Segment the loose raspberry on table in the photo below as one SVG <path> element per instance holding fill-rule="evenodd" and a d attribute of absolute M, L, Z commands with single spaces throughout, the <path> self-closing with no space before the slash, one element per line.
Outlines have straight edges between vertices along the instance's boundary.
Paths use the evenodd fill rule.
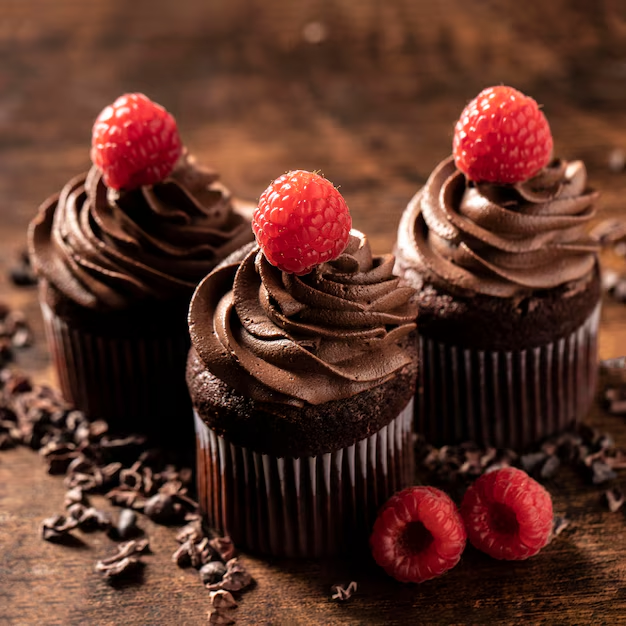
<path fill-rule="evenodd" d="M 275 180 L 262 194 L 252 220 L 252 227 L 258 244 L 269 262 L 285 272 L 300 275 L 308 273 L 317 265 L 337 258 L 346 247 L 351 227 L 351 218 L 345 201 L 337 189 L 325 177 L 301 169 L 287 173 Z"/>
<path fill-rule="evenodd" d="M 382 508 L 374 525 L 370 541 L 373 556 L 376 562 L 390 575 L 401 582 L 422 582 L 442 574 L 457 564 L 465 547 L 466 541 L 466 532 L 461 518 L 454 503 L 448 495 L 436 488 L 419 486 L 407 488 L 392 497 Z"/>
<path fill-rule="evenodd" d="M 553 510 L 551 497 L 546 489 L 520 469 L 508 467 L 482 475 L 467 491 L 461 506 L 461 514 L 465 524 L 470 542 L 478 549 L 497 559 L 516 560 L 523 560 L 536 554 L 549 542 L 553 525 Z"/>
<path fill-rule="evenodd" d="M 101 112 L 93 125 L 91 157 L 92 161 L 102 172 L 105 185 L 118 190 L 128 190 L 162 181 L 173 169 L 182 152 L 182 146 L 175 120 L 164 108 L 140 93 L 124 94 Z"/>
<path fill-rule="evenodd" d="M 549 163 L 553 148 L 551 131 L 545 116 L 533 99 L 510 87 L 500 86 L 485 89 L 465 107 L 456 125 L 453 142 L 453 153 L 456 166 L 471 180 L 478 182 L 489 182 L 512 184 L 530 179 Z"/>

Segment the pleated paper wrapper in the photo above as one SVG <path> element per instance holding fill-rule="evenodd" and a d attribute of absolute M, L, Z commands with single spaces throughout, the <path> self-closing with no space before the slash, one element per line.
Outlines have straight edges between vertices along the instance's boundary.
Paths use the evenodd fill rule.
<path fill-rule="evenodd" d="M 600 314 L 599 305 L 579 329 L 549 344 L 520 351 L 500 352 L 465 349 L 420 336 L 421 365 L 418 378 L 415 428 L 428 442 L 438 446 L 471 441 L 484 445 L 521 449 L 566 429 L 582 419 L 588 411 L 593 401 L 597 380 L 597 336 Z"/>
<path fill-rule="evenodd" d="M 284 458 L 263 454 L 235 445 L 213 431 L 195 414 L 197 445 L 198 490 L 201 510 L 212 527 L 230 536 L 238 547 L 259 554 L 294 557 L 311 557 L 335 555 L 365 544 L 379 508 L 393 493 L 413 483 L 413 399 L 400 414 L 376 433 L 348 447 L 317 456 L 296 458 Z"/>
<path fill-rule="evenodd" d="M 158 437 L 168 433 L 167 440 L 184 439 L 185 427 L 179 417 L 191 414 L 191 405 L 185 383 L 185 367 L 189 346 L 188 334 L 156 336 L 153 330 L 147 332 L 139 325 L 124 337 L 114 338 L 70 326 L 46 305 L 42 304 L 45 331 L 62 392 L 66 400 L 87 414 L 90 419 L 102 418 L 107 421 L 112 431 L 149 433 Z M 193 447 L 193 423 L 190 418 L 187 425 L 188 445 Z"/>

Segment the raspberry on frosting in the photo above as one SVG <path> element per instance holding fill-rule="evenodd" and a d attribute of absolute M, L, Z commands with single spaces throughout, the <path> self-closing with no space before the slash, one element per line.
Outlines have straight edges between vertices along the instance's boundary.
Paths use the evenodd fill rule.
<path fill-rule="evenodd" d="M 344 250 L 348 242 L 351 226 L 351 218 L 345 201 L 336 188 L 326 179 L 318 174 L 302 170 L 290 171 L 278 178 L 262 193 L 252 221 L 252 227 L 258 244 L 269 262 L 285 272 L 299 275 L 308 274 L 316 265 L 336 259 Z"/>
<path fill-rule="evenodd" d="M 456 166 L 472 181 L 512 184 L 527 180 L 537 174 L 550 161 L 553 145 L 552 135 L 547 121 L 535 100 L 510 87 L 500 86 L 485 89 L 465 107 L 456 125 L 453 142 L 453 153 Z"/>
<path fill-rule="evenodd" d="M 91 157 L 92 161 L 102 171 L 104 181 L 108 186 L 117 190 L 128 190 L 162 181 L 173 169 L 182 152 L 182 146 L 175 120 L 164 108 L 140 93 L 124 94 L 101 112 L 93 125 Z"/>

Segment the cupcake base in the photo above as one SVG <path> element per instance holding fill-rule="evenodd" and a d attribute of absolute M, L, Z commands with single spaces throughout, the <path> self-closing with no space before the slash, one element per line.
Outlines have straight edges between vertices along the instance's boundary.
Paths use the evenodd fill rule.
<path fill-rule="evenodd" d="M 283 458 L 262 454 L 233 444 L 213 431 L 194 412 L 197 444 L 198 492 L 201 510 L 212 527 L 231 536 L 236 545 L 249 551 L 273 556 L 312 557 L 336 555 L 366 541 L 379 507 L 395 492 L 412 483 L 413 469 L 412 425 L 414 408 L 412 399 L 399 415 L 376 433 L 348 447 L 313 457 Z"/>
<path fill-rule="evenodd" d="M 574 332 L 546 345 L 519 351 L 488 351 L 465 349 L 420 336 L 422 364 L 419 370 L 415 428 L 432 444 L 441 445 L 473 441 L 481 444 L 520 449 L 565 429 L 585 416 L 593 400 L 597 379 L 597 336 L 600 314 L 599 304 L 588 319 Z"/>
<path fill-rule="evenodd" d="M 188 424 L 180 424 L 180 416 L 190 414 L 191 405 L 184 378 L 186 360 L 189 348 L 189 339 L 186 333 L 171 334 L 171 329 L 181 326 L 179 319 L 177 324 L 163 324 L 163 329 L 169 329 L 170 335 L 163 332 L 161 336 L 147 324 L 134 323 L 117 337 L 107 334 L 106 316 L 102 316 L 102 334 L 93 323 L 88 329 L 72 325 L 56 315 L 44 301 L 42 310 L 46 334 L 62 393 L 66 400 L 85 413 L 89 419 L 105 419 L 113 432 L 137 432 L 149 434 L 155 438 L 193 445 L 193 428 L 191 418 Z"/>

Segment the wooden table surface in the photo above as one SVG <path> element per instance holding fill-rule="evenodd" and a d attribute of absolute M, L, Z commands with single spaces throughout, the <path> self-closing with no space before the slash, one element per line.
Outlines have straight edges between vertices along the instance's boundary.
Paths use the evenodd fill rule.
<path fill-rule="evenodd" d="M 43 199 L 89 165 L 90 126 L 100 109 L 124 91 L 143 91 L 175 113 L 189 151 L 221 171 L 224 182 L 242 196 L 255 199 L 271 180 L 290 168 L 318 169 L 340 187 L 351 208 L 354 224 L 369 235 L 376 253 L 390 250 L 401 211 L 435 165 L 450 152 L 452 125 L 466 101 L 487 85 L 502 82 L 522 88 L 544 104 L 560 157 L 585 159 L 593 186 L 602 191 L 602 217 L 623 215 L 626 173 L 610 171 L 608 159 L 626 152 L 626 4 L 622 2 L 568 3 L 564 0 L 468 3 L 458 0 L 430 2 L 359 0 L 290 2 L 286 0 L 177 0 L 90 0 L 0 0 L 0 299 L 26 312 L 35 327 L 36 345 L 19 355 L 18 364 L 40 381 L 52 381 L 34 289 L 15 289 L 6 279 L 6 270 L 24 244 L 26 225 Z M 236 617 L 243 624 L 430 624 L 469 623 L 626 624 L 626 517 L 608 513 L 599 492 L 566 471 L 552 489 L 556 511 L 571 518 L 573 524 L 535 559 L 515 564 L 498 563 L 469 548 L 459 565 L 445 576 L 418 586 L 397 584 L 368 562 L 276 562 L 244 557 L 258 584 L 243 596 Z M 23 448 L 0 453 L 0 624 L 205 624 L 208 598 L 194 571 L 177 569 L 170 561 L 176 531 L 143 521 L 153 546 L 141 583 L 119 588 L 109 586 L 93 568 L 94 561 L 111 551 L 111 542 L 101 533 L 86 535 L 83 549 L 44 543 L 37 537 L 40 520 L 60 510 L 64 492 L 61 478 L 48 476 L 38 455 Z M 599 346 L 602 359 L 626 353 L 626 305 L 605 302 Z M 626 422 L 595 407 L 588 422 L 612 433 L 618 445 L 626 446 Z M 347 605 L 330 602 L 332 583 L 358 580 L 358 593 Z M 619 264 L 618 259 L 605 257 L 604 264 Z"/>

